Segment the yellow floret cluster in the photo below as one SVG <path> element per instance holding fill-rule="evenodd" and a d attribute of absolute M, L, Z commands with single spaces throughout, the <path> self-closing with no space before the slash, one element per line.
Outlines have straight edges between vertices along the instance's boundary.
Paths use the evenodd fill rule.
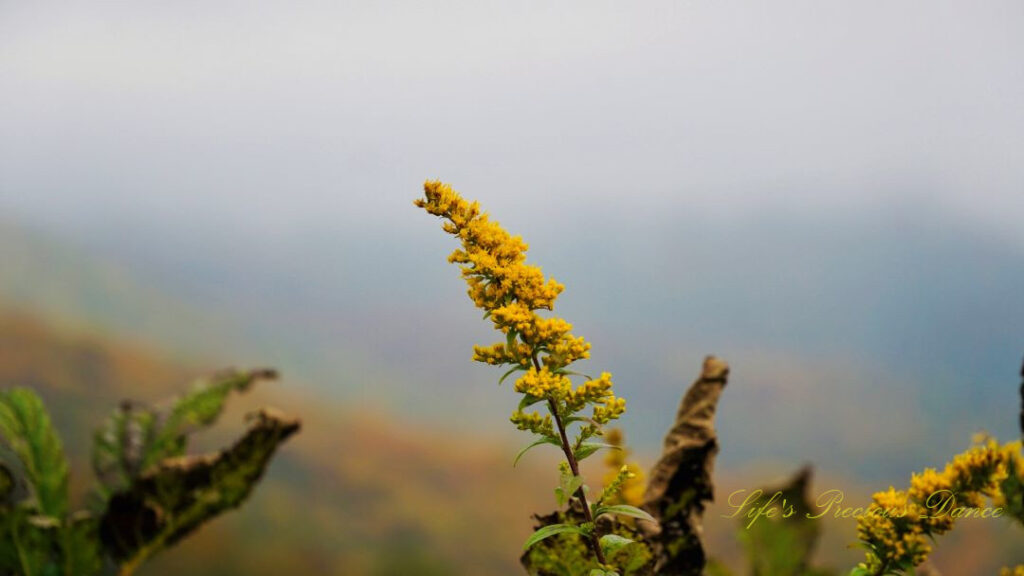
<path fill-rule="evenodd" d="M 544 436 L 549 436 L 554 434 L 551 417 L 550 415 L 546 415 L 542 416 L 536 413 L 529 413 L 517 410 L 512 415 L 510 419 L 517 429 L 532 432 Z"/>
<path fill-rule="evenodd" d="M 863 567 L 871 574 L 886 574 L 890 571 L 905 570 L 923 563 L 932 549 L 931 543 L 934 537 L 949 532 L 954 526 L 958 512 L 984 507 L 988 497 L 995 507 L 1006 506 L 1006 497 L 1002 488 L 1012 473 L 1017 478 L 1024 478 L 1024 465 L 1021 465 L 1020 441 L 1001 446 L 992 438 L 985 441 L 956 456 L 941 472 L 931 468 L 912 476 L 909 489 L 903 492 L 894 488 L 875 494 L 868 512 L 858 520 L 858 537 L 871 548 Z"/>
<path fill-rule="evenodd" d="M 553 372 L 545 366 L 539 370 L 535 367 L 531 367 L 515 382 L 515 390 L 520 393 L 538 398 L 562 400 L 571 393 L 571 381 L 567 376 Z"/>
<path fill-rule="evenodd" d="M 572 325 L 562 318 L 542 316 L 537 311 L 551 311 L 564 286 L 553 279 L 546 279 L 540 268 L 526 263 L 527 244 L 518 236 L 512 236 L 480 209 L 478 204 L 464 199 L 448 185 L 437 181 L 427 181 L 424 186 L 424 197 L 415 201 L 416 205 L 445 220 L 442 229 L 460 239 L 461 247 L 450 254 L 449 261 L 460 265 L 470 298 L 506 337 L 505 343 L 474 347 L 474 360 L 492 365 L 506 366 L 526 372 L 516 380 L 515 389 L 518 393 L 548 401 L 557 418 L 572 414 L 593 404 L 592 420 L 599 425 L 619 417 L 625 410 L 625 401 L 613 395 L 611 377 L 606 373 L 573 389 L 566 367 L 578 360 L 589 358 L 590 344 L 582 338 L 571 334 Z M 513 417 L 518 426 L 525 425 L 521 415 Z M 600 434 L 599 428 L 591 427 L 589 433 Z"/>

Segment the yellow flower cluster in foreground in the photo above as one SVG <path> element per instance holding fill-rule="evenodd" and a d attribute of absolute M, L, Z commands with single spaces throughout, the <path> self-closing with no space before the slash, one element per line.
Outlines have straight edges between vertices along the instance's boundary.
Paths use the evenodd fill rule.
<path fill-rule="evenodd" d="M 557 417 L 575 413 L 589 405 L 593 406 L 589 434 L 600 434 L 599 426 L 617 418 L 625 411 L 625 401 L 614 396 L 610 374 L 604 373 L 597 379 L 590 379 L 574 387 L 565 368 L 575 361 L 589 357 L 590 343 L 570 333 L 573 326 L 562 318 L 541 316 L 538 311 L 551 311 L 564 286 L 553 279 L 545 279 L 540 268 L 526 263 L 525 256 L 528 247 L 519 236 L 512 236 L 480 210 L 478 203 L 465 200 L 447 184 L 429 180 L 424 186 L 425 197 L 416 201 L 416 205 L 445 220 L 443 229 L 460 240 L 462 246 L 449 256 L 450 262 L 459 264 L 471 299 L 506 337 L 505 342 L 474 347 L 474 360 L 493 365 L 511 365 L 513 371 L 524 371 L 515 384 L 516 391 L 530 398 L 549 401 L 557 410 Z M 552 428 L 549 420 L 517 410 L 511 418 L 518 428 L 544 434 Z"/>
<path fill-rule="evenodd" d="M 1012 474 L 1024 479 L 1024 461 L 1021 457 L 1021 442 L 1011 442 L 1001 447 L 993 438 L 983 442 L 958 455 L 940 472 L 931 468 L 912 476 L 909 489 L 903 492 L 894 488 L 875 494 L 868 512 L 858 520 L 858 537 L 872 549 L 868 554 L 867 562 L 860 566 L 870 574 L 885 574 L 899 570 L 906 570 L 923 562 L 931 551 L 931 538 L 950 531 L 958 517 L 963 517 L 984 506 L 987 498 L 991 498 L 995 506 L 1000 507 L 1006 502 L 1000 486 Z"/>

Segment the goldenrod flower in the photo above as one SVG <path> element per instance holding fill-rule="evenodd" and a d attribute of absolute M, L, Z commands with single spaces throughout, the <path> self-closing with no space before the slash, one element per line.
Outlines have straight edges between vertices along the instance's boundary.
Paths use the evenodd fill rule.
<path fill-rule="evenodd" d="M 460 240 L 462 246 L 449 256 L 450 262 L 459 264 L 468 288 L 467 293 L 476 306 L 484 310 L 496 329 L 506 335 L 506 342 L 474 347 L 473 360 L 493 365 L 506 366 L 527 370 L 516 382 L 515 390 L 521 394 L 553 402 L 559 416 L 566 416 L 593 405 L 592 420 L 599 425 L 618 418 L 625 411 L 625 401 L 613 396 L 611 376 L 605 373 L 574 388 L 564 368 L 576 361 L 589 357 L 591 345 L 582 338 L 571 334 L 572 325 L 562 318 L 541 316 L 538 311 L 551 311 L 564 286 L 553 279 L 545 279 L 541 268 L 525 263 L 528 245 L 518 236 L 512 236 L 480 209 L 478 204 L 464 199 L 448 185 L 433 180 L 424 184 L 424 197 L 415 201 L 416 205 L 445 220 L 443 229 Z M 584 427 L 587 433 L 596 434 L 600 429 Z"/>
<path fill-rule="evenodd" d="M 606 372 L 575 387 L 569 377 L 578 375 L 565 369 L 577 360 L 588 358 L 591 346 L 582 338 L 572 334 L 572 325 L 562 318 L 538 314 L 542 311 L 551 312 L 564 286 L 553 279 L 546 279 L 541 269 L 525 262 L 528 247 L 520 237 L 511 235 L 481 211 L 477 203 L 466 201 L 448 185 L 429 180 L 424 186 L 424 197 L 415 201 L 416 205 L 445 220 L 442 229 L 460 239 L 461 247 L 450 254 L 449 261 L 460 266 L 470 299 L 506 338 L 502 343 L 474 347 L 473 359 L 486 364 L 511 367 L 502 380 L 517 371 L 525 372 L 515 380 L 514 390 L 525 397 L 510 418 L 518 429 L 532 432 L 543 437 L 532 445 L 549 443 L 560 446 L 566 458 L 568 481 L 565 497 L 577 496 L 587 525 L 594 521 L 580 475 L 578 461 L 594 453 L 601 445 L 585 441 L 602 433 L 601 427 L 624 414 L 626 401 L 614 395 L 611 375 Z M 612 492 L 617 493 L 634 475 L 624 467 L 613 481 Z M 598 565 L 606 564 L 596 533 L 591 531 L 588 536 Z M 548 414 L 524 412 L 524 408 L 539 403 L 545 404 Z M 573 442 L 567 438 L 568 427 L 575 422 L 582 422 Z M 589 406 L 593 408 L 590 417 L 576 415 Z"/>
<path fill-rule="evenodd" d="M 981 442 L 961 454 L 955 456 L 942 472 L 929 468 L 920 473 L 913 474 L 908 491 L 899 491 L 891 487 L 888 491 L 876 493 L 866 514 L 858 520 L 858 538 L 872 548 L 862 566 L 872 574 L 885 574 L 898 569 L 903 570 L 921 564 L 932 550 L 930 542 L 935 537 L 953 529 L 958 510 L 984 507 L 986 498 L 991 498 L 995 506 L 1002 507 L 1006 504 L 1001 487 L 1011 474 L 1024 479 L 1024 465 L 1021 458 L 1021 442 L 1015 442 L 1001 446 L 992 438 L 981 438 Z"/>

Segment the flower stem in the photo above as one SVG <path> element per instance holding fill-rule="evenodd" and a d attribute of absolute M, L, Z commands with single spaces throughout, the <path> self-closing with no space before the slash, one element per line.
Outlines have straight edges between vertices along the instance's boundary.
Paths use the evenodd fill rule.
<path fill-rule="evenodd" d="M 574 476 L 580 476 L 578 463 L 568 439 L 565 426 L 563 424 L 556 402 L 548 398 L 548 408 L 552 415 L 560 435 L 561 446 L 570 468 Z M 585 493 L 581 485 L 575 494 L 581 503 L 586 521 L 596 528 L 590 507 Z M 599 563 L 604 566 L 606 562 L 596 531 L 592 530 L 589 537 L 591 546 Z M 535 352 L 532 356 L 533 363 L 539 372 L 541 368 Z"/>

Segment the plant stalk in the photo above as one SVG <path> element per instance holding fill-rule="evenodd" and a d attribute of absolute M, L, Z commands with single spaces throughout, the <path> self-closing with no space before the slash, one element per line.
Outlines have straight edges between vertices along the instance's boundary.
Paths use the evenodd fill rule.
<path fill-rule="evenodd" d="M 549 398 L 548 405 L 560 435 L 561 447 L 574 476 L 580 476 L 579 466 L 568 439 L 565 427 L 560 417 L 557 405 L 554 400 Z M 592 513 L 585 493 L 581 486 L 575 494 L 582 504 L 585 520 L 594 527 L 589 537 L 591 546 L 598 561 L 603 566 L 607 564 L 600 546 Z M 532 359 L 537 371 L 541 370 L 540 364 L 534 352 Z"/>

